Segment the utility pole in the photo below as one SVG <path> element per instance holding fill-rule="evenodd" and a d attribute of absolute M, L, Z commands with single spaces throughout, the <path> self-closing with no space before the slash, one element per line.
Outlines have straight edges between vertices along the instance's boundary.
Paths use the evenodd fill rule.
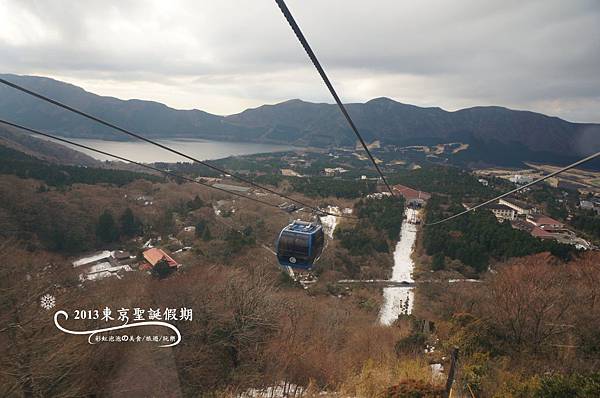
<path fill-rule="evenodd" d="M 458 347 L 453 347 L 451 354 L 451 361 L 447 379 L 446 386 L 443 396 L 443 398 L 449 398 L 452 388 L 454 381 L 456 370 L 458 359 L 459 350 Z"/>

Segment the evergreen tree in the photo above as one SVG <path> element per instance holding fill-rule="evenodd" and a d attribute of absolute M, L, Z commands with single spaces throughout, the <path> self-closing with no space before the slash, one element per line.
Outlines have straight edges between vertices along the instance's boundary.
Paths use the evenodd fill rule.
<path fill-rule="evenodd" d="M 445 267 L 445 262 L 444 255 L 441 253 L 436 253 L 433 257 L 431 265 L 431 269 L 435 271 L 443 270 Z"/>
<path fill-rule="evenodd" d="M 201 198 L 197 195 L 196 195 L 194 199 L 190 201 L 187 202 L 187 208 L 191 211 L 196 210 L 204 206 L 205 205 Z"/>
<path fill-rule="evenodd" d="M 208 241 L 212 240 L 212 236 L 208 227 L 205 227 L 202 236 L 202 240 L 204 241 Z"/>
<path fill-rule="evenodd" d="M 166 278 L 168 276 L 173 272 L 173 268 L 168 264 L 167 260 L 163 258 L 156 263 L 151 272 L 153 276 L 157 277 L 160 279 Z"/>
<path fill-rule="evenodd" d="M 206 228 L 207 228 L 206 223 L 205 221 L 200 221 L 196 224 L 195 229 L 195 233 L 196 237 L 200 238 L 202 237 L 204 233 Z"/>
<path fill-rule="evenodd" d="M 140 225 L 139 221 L 135 217 L 132 210 L 128 207 L 123 213 L 120 218 L 120 223 L 121 235 L 129 237 L 134 236 L 139 233 Z"/>
<path fill-rule="evenodd" d="M 175 221 L 173 216 L 173 212 L 170 210 L 165 210 L 161 215 L 155 224 L 155 230 L 161 234 L 166 235 L 171 234 L 175 232 Z"/>
<path fill-rule="evenodd" d="M 116 223 L 111 212 L 108 210 L 106 210 L 100 215 L 96 230 L 96 235 L 100 242 L 104 243 L 108 243 L 116 241 L 119 237 L 119 231 Z"/>

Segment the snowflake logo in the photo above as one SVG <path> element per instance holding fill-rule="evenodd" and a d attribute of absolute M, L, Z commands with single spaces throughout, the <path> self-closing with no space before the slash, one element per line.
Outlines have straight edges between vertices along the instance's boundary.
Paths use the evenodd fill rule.
<path fill-rule="evenodd" d="M 56 302 L 56 301 L 55 297 L 49 294 L 45 294 L 45 295 L 41 297 L 40 303 L 41 307 L 47 310 L 51 309 L 55 306 Z"/>

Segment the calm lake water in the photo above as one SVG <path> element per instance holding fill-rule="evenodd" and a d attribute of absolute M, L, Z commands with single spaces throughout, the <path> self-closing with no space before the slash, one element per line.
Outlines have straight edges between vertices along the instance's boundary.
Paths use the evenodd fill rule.
<path fill-rule="evenodd" d="M 281 145 L 201 140 L 160 140 L 159 143 L 201 160 L 212 160 L 232 156 L 285 151 L 297 149 L 297 147 Z M 190 162 L 189 160 L 145 142 L 128 142 L 71 138 L 72 141 L 136 161 L 145 163 L 158 162 Z M 73 146 L 78 151 L 85 153 L 98 160 L 115 160 L 110 157 Z"/>

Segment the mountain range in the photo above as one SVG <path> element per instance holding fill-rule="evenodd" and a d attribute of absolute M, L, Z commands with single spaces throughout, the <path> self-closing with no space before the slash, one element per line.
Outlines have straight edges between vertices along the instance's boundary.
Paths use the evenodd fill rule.
<path fill-rule="evenodd" d="M 460 152 L 456 157 L 470 163 L 486 159 L 489 163 L 511 163 L 525 161 L 544 161 L 565 162 L 600 149 L 600 124 L 571 122 L 534 112 L 513 110 L 495 106 L 479 106 L 450 112 L 437 107 L 421 107 L 401 103 L 388 98 L 377 98 L 364 103 L 349 103 L 347 108 L 367 142 L 378 140 L 382 147 L 399 147 L 411 145 L 431 145 L 453 142 L 469 143 L 469 150 Z M 265 105 L 228 116 L 221 116 L 198 110 L 177 110 L 157 102 L 134 99 L 124 100 L 94 94 L 74 85 L 43 77 L 2 74 L 3 78 L 148 137 L 165 139 L 180 138 L 197 138 L 217 140 L 280 143 L 317 147 L 354 147 L 356 139 L 336 105 L 324 103 L 311 103 L 296 99 L 272 105 Z M 3 85 L 0 88 L 0 117 L 33 128 L 42 129 L 63 136 L 101 139 L 122 140 L 128 137 Z"/>

